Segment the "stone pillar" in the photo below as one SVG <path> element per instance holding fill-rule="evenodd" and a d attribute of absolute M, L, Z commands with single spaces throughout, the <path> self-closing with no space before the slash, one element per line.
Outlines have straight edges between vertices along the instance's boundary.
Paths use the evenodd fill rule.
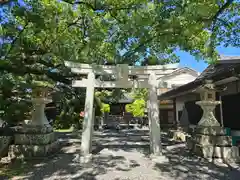
<path fill-rule="evenodd" d="M 94 126 L 93 117 L 93 112 L 94 94 L 94 84 L 95 76 L 93 72 L 92 72 L 88 74 L 88 84 L 86 90 L 86 94 L 84 116 L 83 127 L 82 132 L 81 151 L 83 157 L 87 157 L 91 156 L 91 146 L 92 142 L 93 124 Z"/>
<path fill-rule="evenodd" d="M 162 154 L 161 139 L 160 129 L 159 112 L 159 104 L 157 94 L 157 82 L 156 75 L 153 73 L 151 73 L 149 77 L 149 81 L 148 81 L 150 86 L 149 91 L 148 111 L 149 124 L 150 132 L 150 149 L 152 154 L 156 156 L 158 156 Z"/>

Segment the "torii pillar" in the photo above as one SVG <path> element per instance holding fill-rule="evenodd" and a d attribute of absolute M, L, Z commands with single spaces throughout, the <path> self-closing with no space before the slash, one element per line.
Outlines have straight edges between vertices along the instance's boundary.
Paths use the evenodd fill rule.
<path fill-rule="evenodd" d="M 162 155 L 161 135 L 160 123 L 159 112 L 159 103 L 157 95 L 157 87 L 158 87 L 156 74 L 153 72 L 151 72 L 149 78 L 148 82 L 149 86 L 149 91 L 148 110 L 149 125 L 150 135 L 150 148 L 151 158 L 154 162 L 159 163 L 168 163 L 169 161 L 167 157 Z"/>
<path fill-rule="evenodd" d="M 149 92 L 148 111 L 149 124 L 150 136 L 150 150 L 153 155 L 156 156 L 162 155 L 161 139 L 161 135 L 160 131 L 161 131 L 160 127 L 159 112 L 159 103 L 157 95 L 157 79 L 155 73 L 151 73 L 149 77 L 149 81 L 148 82 L 150 87 L 149 88 Z"/>
<path fill-rule="evenodd" d="M 81 151 L 82 157 L 81 161 L 84 162 L 88 162 L 92 155 L 91 152 L 92 140 L 94 121 L 93 113 L 94 95 L 94 91 L 95 81 L 94 83 L 95 78 L 95 74 L 93 72 L 89 72 L 91 73 L 88 73 L 88 84 L 86 88 L 85 108 L 84 111 L 84 117 L 81 142 Z"/>

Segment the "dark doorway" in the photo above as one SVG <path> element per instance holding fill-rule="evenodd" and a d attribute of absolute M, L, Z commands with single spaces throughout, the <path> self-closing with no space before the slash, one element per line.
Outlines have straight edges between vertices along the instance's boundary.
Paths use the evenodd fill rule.
<path fill-rule="evenodd" d="M 181 111 L 178 111 L 178 122 L 179 122 L 182 115 L 182 111 L 183 113 L 182 109 Z"/>
<path fill-rule="evenodd" d="M 160 119 L 160 123 L 162 124 L 166 124 L 173 123 L 172 121 L 173 117 L 171 117 L 174 115 L 173 112 L 174 114 L 173 110 L 167 109 L 160 109 L 160 116 L 159 114 Z M 170 116 L 171 114 L 172 116 Z"/>
<path fill-rule="evenodd" d="M 225 127 L 228 127 L 234 130 L 240 130 L 240 93 L 237 94 L 224 96 L 222 96 L 222 105 L 223 119 L 223 123 Z"/>
<path fill-rule="evenodd" d="M 202 116 L 203 112 L 203 111 L 200 106 L 199 107 L 196 103 L 196 101 L 187 101 L 189 102 L 185 102 L 185 107 L 187 111 L 188 115 L 188 120 L 190 124 L 192 124 L 197 125 L 197 124 L 200 120 Z"/>

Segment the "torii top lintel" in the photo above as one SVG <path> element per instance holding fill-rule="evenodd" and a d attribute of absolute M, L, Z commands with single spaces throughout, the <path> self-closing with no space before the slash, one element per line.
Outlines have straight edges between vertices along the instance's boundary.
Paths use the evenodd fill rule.
<path fill-rule="evenodd" d="M 160 65 L 144 66 L 128 66 L 128 64 L 119 64 L 115 66 L 107 65 L 87 64 L 77 63 L 75 62 L 65 61 L 65 66 L 71 68 L 71 71 L 78 74 L 87 74 L 90 72 L 95 72 L 93 73 L 98 75 L 109 74 L 120 74 L 125 76 L 130 75 L 148 75 L 152 73 L 153 72 L 156 74 L 165 74 L 167 70 L 171 70 L 171 71 L 178 68 L 179 66 L 179 64 L 178 63 L 174 64 Z"/>

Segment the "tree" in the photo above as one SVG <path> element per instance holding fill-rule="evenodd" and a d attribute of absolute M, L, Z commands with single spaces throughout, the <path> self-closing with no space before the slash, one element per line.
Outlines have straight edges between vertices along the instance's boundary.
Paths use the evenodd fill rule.
<path fill-rule="evenodd" d="M 125 108 L 126 110 L 126 112 L 133 113 L 131 114 L 135 117 L 143 117 L 144 115 L 146 104 L 144 99 L 139 99 L 135 100 L 132 104 L 127 104 Z"/>
<path fill-rule="evenodd" d="M 143 57 L 153 63 L 166 61 L 167 62 L 174 62 L 178 60 L 174 52 L 178 48 L 189 52 L 197 57 L 215 59 L 217 54 L 214 51 L 214 47 L 222 42 L 227 45 L 239 46 L 239 19 L 237 18 L 239 11 L 239 2 L 232 0 L 225 0 L 203 1 L 199 0 L 181 1 L 176 0 L 164 1 L 129 0 L 119 1 L 112 0 L 96 1 L 89 0 L 81 1 L 66 0 L 62 1 L 52 0 L 29 1 L 25 0 L 25 6 L 16 3 L 12 5 L 14 1 L 7 1 L 10 3 L 5 3 L 5 13 L 8 18 L 8 23 L 3 24 L 1 33 L 5 36 L 4 41 L 11 41 L 11 45 L 4 45 L 3 52 L 4 59 L 9 59 L 12 53 L 20 59 L 23 64 L 31 64 L 35 62 L 44 67 L 49 66 L 53 68 L 60 66 L 61 62 L 65 59 L 82 62 L 103 64 L 107 62 L 111 64 L 122 63 L 133 64 Z M 44 71 L 43 72 L 49 76 L 56 79 L 55 74 Z M 25 71 L 31 72 L 29 67 Z M 9 64 L 5 61 L 5 66 Z M 12 70 L 9 66 L 7 70 Z M 23 47 L 20 49 L 15 47 Z M 50 63 L 47 59 L 51 59 Z"/>
<path fill-rule="evenodd" d="M 143 88 L 139 89 L 134 89 L 132 92 L 132 97 L 135 99 L 144 99 L 146 101 L 148 98 L 149 90 L 146 88 Z"/>
<path fill-rule="evenodd" d="M 29 85 L 35 80 L 50 81 L 54 84 L 70 85 L 72 80 L 79 77 L 70 72 L 70 69 L 66 68 L 64 64 L 65 60 L 87 63 L 108 64 L 126 63 L 132 65 L 139 61 L 144 60 L 142 64 L 160 64 L 168 62 L 175 62 L 179 60 L 175 53 L 176 48 L 189 52 L 196 57 L 207 59 L 214 61 L 218 57 L 215 47 L 221 43 L 227 46 L 230 45 L 237 47 L 240 45 L 239 31 L 240 27 L 239 18 L 239 1 L 229 0 L 212 0 L 208 1 L 196 0 L 172 0 L 164 1 L 128 0 L 117 1 L 115 0 L 104 0 L 100 1 L 92 0 L 82 0 L 78 1 L 72 0 L 40 0 L 36 1 L 24 0 L 20 1 L 12 0 L 1 2 L 0 51 L 0 66 L 1 76 L 4 80 L 1 86 L 1 92 L 5 102 L 1 104 L 1 110 L 7 111 L 9 102 L 16 104 L 24 101 L 20 99 L 32 95 L 27 93 L 25 85 Z M 18 101 L 13 100 L 18 95 Z M 15 94 L 7 91 L 13 92 L 15 88 Z"/>

